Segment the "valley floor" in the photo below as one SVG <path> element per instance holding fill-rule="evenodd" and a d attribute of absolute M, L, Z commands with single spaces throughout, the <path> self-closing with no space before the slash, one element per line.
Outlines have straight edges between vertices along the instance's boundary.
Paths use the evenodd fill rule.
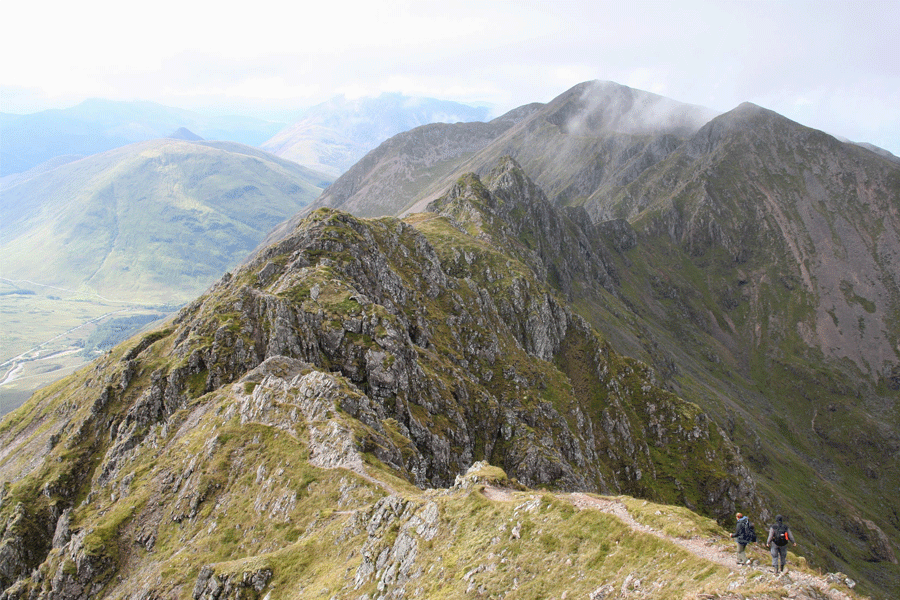
<path fill-rule="evenodd" d="M 17 408 L 36 390 L 51 384 L 88 364 L 98 355 L 153 321 L 171 312 L 174 308 L 113 300 L 95 294 L 45 285 L 28 281 L 0 278 L 0 417 Z"/>

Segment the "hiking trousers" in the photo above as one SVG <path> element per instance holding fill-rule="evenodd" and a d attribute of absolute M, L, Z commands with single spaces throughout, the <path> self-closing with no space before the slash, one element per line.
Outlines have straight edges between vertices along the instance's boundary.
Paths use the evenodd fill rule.
<path fill-rule="evenodd" d="M 776 568 L 783 568 L 786 563 L 787 545 L 783 546 L 779 546 L 773 542 L 770 544 L 770 548 L 772 559 L 772 566 Z"/>
<path fill-rule="evenodd" d="M 743 544 L 737 541 L 737 564 L 744 564 L 748 562 L 747 557 L 745 551 L 747 544 Z"/>

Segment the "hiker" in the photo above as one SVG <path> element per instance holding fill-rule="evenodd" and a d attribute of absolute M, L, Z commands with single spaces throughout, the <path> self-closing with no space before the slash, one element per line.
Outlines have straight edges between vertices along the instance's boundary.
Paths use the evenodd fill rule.
<path fill-rule="evenodd" d="M 795 546 L 797 545 L 788 526 L 784 524 L 782 515 L 776 515 L 776 522 L 769 529 L 768 537 L 766 542 L 770 549 L 772 557 L 773 572 L 777 575 L 784 570 L 786 560 L 787 546 L 790 541 Z"/>
<path fill-rule="evenodd" d="M 739 512 L 736 514 L 737 522 L 735 532 L 731 534 L 731 537 L 736 539 L 737 549 L 737 565 L 749 564 L 745 551 L 747 543 L 756 542 L 756 536 L 748 517 Z"/>

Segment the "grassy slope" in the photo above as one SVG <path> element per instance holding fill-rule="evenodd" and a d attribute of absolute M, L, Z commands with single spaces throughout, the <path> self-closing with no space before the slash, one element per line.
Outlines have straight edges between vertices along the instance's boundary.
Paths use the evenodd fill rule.
<path fill-rule="evenodd" d="M 245 257 L 273 226 L 298 211 L 320 193 L 321 180 L 308 171 L 257 151 L 252 153 L 235 151 L 236 145 L 218 145 L 168 140 L 156 140 L 126 147 L 66 165 L 4 192 L 3 276 L 92 291 L 115 299 L 180 303 L 192 297 Z"/>

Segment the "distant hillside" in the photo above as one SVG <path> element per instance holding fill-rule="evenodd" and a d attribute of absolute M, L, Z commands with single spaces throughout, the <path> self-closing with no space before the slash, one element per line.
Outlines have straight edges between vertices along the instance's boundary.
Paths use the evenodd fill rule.
<path fill-rule="evenodd" d="M 104 296 L 148 302 L 182 302 L 196 295 L 217 277 L 240 262 L 275 225 L 304 207 L 320 193 L 328 178 L 245 145 L 223 142 L 192 142 L 162 139 L 134 144 L 63 165 L 5 189 L 1 198 L 0 251 L 3 255 L 2 276 L 91 291 Z"/>
<path fill-rule="evenodd" d="M 284 124 L 241 116 L 207 117 L 194 112 L 165 106 L 150 102 L 134 102 L 91 99 L 71 108 L 48 110 L 26 115 L 2 114 L 3 133 L 0 137 L 0 176 L 22 172 L 61 155 L 91 155 L 129 144 L 166 136 L 183 127 L 206 139 L 232 141 L 257 146 L 283 128 Z"/>
<path fill-rule="evenodd" d="M 344 97 L 337 97 L 305 111 L 300 119 L 260 146 L 273 154 L 337 177 L 382 142 L 396 134 L 429 123 L 454 123 L 486 120 L 490 109 L 448 101 L 404 96 L 399 94 L 383 94 L 376 98 L 363 98 L 351 100 Z"/>

